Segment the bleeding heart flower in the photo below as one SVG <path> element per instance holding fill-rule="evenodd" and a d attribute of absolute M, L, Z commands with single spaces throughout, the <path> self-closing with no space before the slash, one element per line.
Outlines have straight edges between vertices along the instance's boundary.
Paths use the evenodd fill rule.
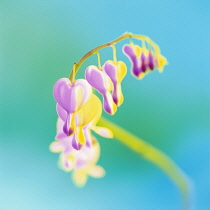
<path fill-rule="evenodd" d="M 160 71 L 162 71 L 164 66 L 168 63 L 167 62 L 166 58 L 159 53 L 149 50 L 145 47 L 141 47 L 137 45 L 132 44 L 128 44 L 124 46 L 123 49 L 124 54 L 128 57 L 132 64 L 132 74 L 140 79 L 142 79 L 145 75 L 147 73 L 154 70 L 156 68 Z"/>
<path fill-rule="evenodd" d="M 86 70 L 85 75 L 86 79 L 90 85 L 98 91 L 103 97 L 103 102 L 104 110 L 110 114 L 112 115 L 116 112 L 117 108 L 117 107 L 112 98 L 112 96 L 110 92 L 113 88 L 113 85 L 110 79 L 106 73 L 97 67 L 93 65 L 90 65 Z"/>
<path fill-rule="evenodd" d="M 60 115 L 64 116 L 62 117 L 65 123 L 64 122 L 63 130 L 65 134 L 69 136 L 73 133 L 73 129 L 71 125 L 72 124 L 73 114 L 83 107 L 90 97 L 92 93 L 92 89 L 91 87 L 86 80 L 82 79 L 76 80 L 76 82 L 72 82 L 67 78 L 62 78 L 57 81 L 54 87 L 54 95 L 55 99 L 58 103 L 57 110 L 59 117 Z"/>
<path fill-rule="evenodd" d="M 57 81 L 54 87 L 54 95 L 55 99 L 60 106 L 67 111 L 68 114 L 71 113 L 78 111 L 87 101 L 91 95 L 92 93 L 92 89 L 91 87 L 86 80 L 82 79 L 78 79 L 75 83 L 70 81 L 68 78 L 62 78 Z"/>
<path fill-rule="evenodd" d="M 114 86 L 114 91 L 113 89 L 112 96 L 113 100 L 117 106 L 120 106 L 123 102 L 124 98 L 122 92 L 121 83 L 127 72 L 127 68 L 124 62 L 120 61 L 115 62 L 110 60 L 104 64 L 102 68 L 106 73 L 108 75 L 112 82 Z"/>

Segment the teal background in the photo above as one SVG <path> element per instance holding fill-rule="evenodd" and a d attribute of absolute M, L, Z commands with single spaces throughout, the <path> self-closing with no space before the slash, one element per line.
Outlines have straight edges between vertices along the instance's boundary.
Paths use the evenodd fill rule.
<path fill-rule="evenodd" d="M 206 210 L 210 207 L 209 196 L 209 102 L 210 30 L 210 5 L 208 0 L 198 1 L 193 0 L 181 1 L 173 0 L 151 1 L 134 0 L 124 1 L 95 1 L 39 0 L 33 1 L 29 0 L 9 1 L 0 0 L 0 7 L 0 94 L 1 98 L 0 127 L 0 209 L 31 209 L 110 210 L 108 209 L 176 210 L 180 209 L 180 199 L 178 190 L 172 182 L 155 166 L 146 161 L 117 141 L 97 137 L 101 144 L 102 153 L 99 163 L 106 169 L 107 175 L 102 179 L 89 179 L 87 185 L 81 189 L 74 186 L 68 174 L 58 169 L 56 165 L 58 155 L 49 152 L 48 146 L 54 140 L 56 119 L 55 102 L 52 93 L 53 84 L 61 77 L 68 77 L 73 63 L 78 61 L 86 52 L 99 45 L 114 39 L 126 31 L 149 36 L 160 46 L 163 55 L 167 57 L 169 64 L 162 75 L 157 72 L 149 75 L 142 81 L 135 80 L 129 73 L 123 83 L 125 102 L 114 117 L 104 115 L 128 130 L 141 137 L 170 156 L 188 175 L 194 184 L 194 190 L 193 209 Z M 83 77 L 84 69 L 91 64 L 96 64 L 96 59 L 93 55 L 80 69 L 79 77 Z M 111 48 L 101 51 L 102 61 L 112 58 Z M 121 48 L 125 41 L 118 45 L 118 58 L 126 62 L 130 66 L 128 59 L 121 53 Z"/>

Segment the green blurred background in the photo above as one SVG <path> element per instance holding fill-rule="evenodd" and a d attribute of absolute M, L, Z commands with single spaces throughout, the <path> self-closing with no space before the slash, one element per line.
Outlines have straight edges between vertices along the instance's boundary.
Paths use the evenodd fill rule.
<path fill-rule="evenodd" d="M 178 190 L 172 182 L 156 167 L 143 159 L 116 141 L 99 138 L 102 152 L 99 163 L 106 169 L 107 175 L 102 179 L 89 179 L 87 185 L 82 189 L 75 187 L 70 178 L 69 174 L 58 169 L 56 165 L 58 155 L 49 152 L 49 144 L 54 140 L 56 118 L 55 103 L 52 93 L 54 83 L 61 77 L 68 77 L 73 63 L 78 61 L 86 52 L 99 45 L 112 40 L 127 31 L 134 33 L 147 35 L 155 41 L 160 47 L 163 55 L 167 57 L 169 64 L 162 75 L 157 72 L 150 74 L 142 81 L 135 80 L 129 73 L 123 83 L 125 102 L 114 117 L 105 116 L 128 130 L 141 137 L 170 156 L 189 176 L 194 183 L 194 209 L 206 210 L 210 207 L 209 196 L 209 104 L 210 28 L 209 1 L 182 1 L 144 1 L 140 0 L 118 1 L 103 1 L 39 0 L 33 1 L 29 0 L 9 1 L 0 0 L 0 69 L 1 73 L 0 82 L 1 105 L 0 118 L 0 209 L 33 209 L 110 210 L 114 209 L 173 210 L 180 209 L 180 199 Z M 83 78 L 84 70 L 89 64 L 96 64 L 96 57 L 92 56 L 82 67 L 78 76 Z M 111 49 L 106 49 L 101 52 L 102 62 L 113 57 Z M 118 58 L 130 65 L 128 59 L 122 54 L 121 49 L 126 40 L 118 45 Z"/>

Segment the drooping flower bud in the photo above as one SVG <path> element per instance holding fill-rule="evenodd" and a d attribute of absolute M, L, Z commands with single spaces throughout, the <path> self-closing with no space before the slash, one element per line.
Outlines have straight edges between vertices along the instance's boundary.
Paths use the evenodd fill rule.
<path fill-rule="evenodd" d="M 156 68 L 160 71 L 162 71 L 165 64 L 166 65 L 167 64 L 167 60 L 159 53 L 155 53 L 151 50 L 149 50 L 145 47 L 141 47 L 137 45 L 132 44 L 128 44 L 124 46 L 123 49 L 124 54 L 128 57 L 132 64 L 132 74 L 140 79 L 142 79 L 145 75 L 147 73 L 154 70 Z"/>
<path fill-rule="evenodd" d="M 50 148 L 52 152 L 60 153 L 59 162 L 59 167 L 64 170 L 69 172 L 73 170 L 73 179 L 76 185 L 82 186 L 85 184 L 88 177 L 89 176 L 100 178 L 100 177 L 104 176 L 105 172 L 103 168 L 101 166 L 97 165 L 98 160 L 100 156 L 100 148 L 99 144 L 96 139 L 92 136 L 90 130 L 91 126 L 91 122 L 90 124 L 84 127 L 84 134 L 86 139 L 88 135 L 88 137 L 90 142 L 91 142 L 91 146 L 88 146 L 87 144 L 82 147 L 77 149 L 76 151 L 74 147 L 73 146 L 73 141 L 74 135 L 69 136 L 65 136 L 59 137 L 59 141 L 55 141 L 51 143 Z M 62 132 L 63 123 L 64 123 L 62 119 L 59 118 L 57 124 L 57 136 L 59 136 L 59 133 Z M 106 128 L 101 128 L 105 131 Z"/>
<path fill-rule="evenodd" d="M 153 51 L 149 51 L 148 60 L 148 66 L 152 72 L 152 69 L 153 71 L 156 65 L 157 65 L 156 62 L 156 61 L 152 52 Z"/>
<path fill-rule="evenodd" d="M 92 126 L 96 124 L 100 118 L 102 113 L 102 105 L 100 99 L 95 95 L 93 93 L 85 105 L 80 109 L 76 112 L 71 115 L 73 119 L 71 119 L 72 123 L 73 131 L 72 145 L 74 149 L 79 150 L 86 144 L 87 145 L 91 146 L 91 142 L 89 137 L 86 131 L 86 128 Z M 63 122 L 63 125 L 59 124 L 59 128 L 61 126 L 65 128 L 66 121 L 65 121 L 67 116 L 68 116 L 67 112 L 58 104 L 57 107 L 57 111 L 60 118 Z M 63 136 L 62 132 L 61 131 L 58 137 Z"/>
<path fill-rule="evenodd" d="M 97 67 L 93 65 L 90 65 L 86 70 L 85 75 L 86 79 L 90 85 L 98 91 L 103 97 L 103 102 L 104 110 L 110 114 L 112 115 L 116 112 L 117 108 L 117 107 L 112 98 L 112 96 L 110 92 L 113 88 L 113 85 L 110 79 L 106 74 L 104 71 L 102 71 Z"/>
<path fill-rule="evenodd" d="M 104 64 L 102 68 L 110 78 L 114 86 L 114 91 L 113 89 L 112 96 L 113 100 L 117 106 L 120 106 L 123 102 L 124 98 L 122 92 L 121 83 L 127 72 L 127 68 L 124 62 L 120 61 L 115 62 L 110 60 Z"/>
<path fill-rule="evenodd" d="M 134 45 L 126 45 L 123 47 L 123 51 L 125 55 L 127 55 L 130 60 L 132 64 L 132 71 L 131 71 L 134 76 L 139 77 L 143 72 L 141 67 L 139 63 L 139 59 L 137 59 L 137 55 L 135 53 L 136 46 Z"/>
<path fill-rule="evenodd" d="M 70 135 L 74 132 L 73 131 L 71 124 L 73 116 L 73 113 L 77 112 L 80 108 L 81 109 L 88 100 L 90 97 L 92 93 L 92 89 L 91 87 L 86 80 L 82 79 L 76 80 L 76 82 L 72 82 L 67 78 L 63 78 L 59 80 L 55 83 L 54 90 L 54 97 L 58 104 L 57 109 L 58 115 L 60 115 L 59 110 L 61 111 L 60 107 L 65 110 L 67 114 L 65 114 L 64 119 L 65 125 L 64 123 L 63 130 L 66 135 Z"/>

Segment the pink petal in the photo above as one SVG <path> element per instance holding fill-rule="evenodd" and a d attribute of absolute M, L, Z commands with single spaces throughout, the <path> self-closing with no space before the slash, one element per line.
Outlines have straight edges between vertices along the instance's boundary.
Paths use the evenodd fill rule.
<path fill-rule="evenodd" d="M 87 68 L 85 74 L 86 79 L 90 85 L 98 91 L 103 95 L 109 88 L 110 90 L 110 82 L 108 76 L 102 71 L 95 66 L 92 65 Z"/>
<path fill-rule="evenodd" d="M 80 109 L 87 101 L 92 93 L 92 91 L 91 87 L 86 80 L 82 79 L 77 80 L 75 84 L 72 84 L 70 80 L 67 78 L 63 78 L 59 80 L 58 80 L 55 85 L 54 88 L 54 95 L 55 99 L 62 108 L 68 113 L 72 113 Z"/>

